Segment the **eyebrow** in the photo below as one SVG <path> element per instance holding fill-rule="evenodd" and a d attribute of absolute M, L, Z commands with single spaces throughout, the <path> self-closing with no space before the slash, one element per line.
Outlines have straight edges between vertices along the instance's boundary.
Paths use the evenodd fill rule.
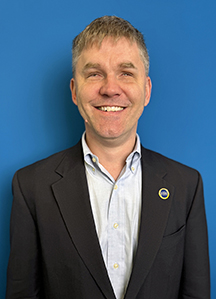
<path fill-rule="evenodd" d="M 83 73 L 84 73 L 89 69 L 100 69 L 101 67 L 102 66 L 98 63 L 94 63 L 90 62 L 88 63 L 83 67 L 82 72 Z M 119 68 L 128 69 L 137 69 L 132 62 L 123 62 L 119 64 Z"/>
<path fill-rule="evenodd" d="M 83 73 L 89 69 L 93 68 L 94 69 L 102 67 L 99 65 L 101 64 L 96 63 L 92 63 L 91 62 L 87 63 L 83 68 L 82 71 Z"/>
<path fill-rule="evenodd" d="M 121 69 L 122 68 L 129 68 L 136 69 L 136 68 L 133 63 L 129 62 L 124 62 L 119 65 Z"/>

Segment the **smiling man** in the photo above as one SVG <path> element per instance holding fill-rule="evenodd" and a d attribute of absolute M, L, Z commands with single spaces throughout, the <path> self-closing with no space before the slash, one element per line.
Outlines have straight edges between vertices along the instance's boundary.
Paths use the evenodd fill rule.
<path fill-rule="evenodd" d="M 22 169 L 15 174 L 13 182 L 14 197 L 11 220 L 11 251 L 8 268 L 7 299 L 23 298 L 52 299 L 86 298 L 129 299 L 186 299 L 191 298 L 210 299 L 208 245 L 206 221 L 201 177 L 197 171 L 142 147 L 139 137 L 136 132 L 138 121 L 145 107 L 149 103 L 151 92 L 151 81 L 148 75 L 149 67 L 149 58 L 142 34 L 128 22 L 120 18 L 106 16 L 95 20 L 89 25 L 73 40 L 73 77 L 70 84 L 73 101 L 77 106 L 85 122 L 85 131 L 80 142 L 75 146 Z"/>
<path fill-rule="evenodd" d="M 86 141 L 92 152 L 98 156 L 101 164 L 106 168 L 115 179 L 117 179 L 125 164 L 126 158 L 132 151 L 135 145 L 137 124 L 138 120 L 142 113 L 144 108 L 148 103 L 150 99 L 151 87 L 151 81 L 146 73 L 143 60 L 137 43 L 124 37 L 116 38 L 109 36 L 103 39 L 100 45 L 97 43 L 86 47 L 82 52 L 77 63 L 74 77 L 71 81 L 71 88 L 73 101 L 78 106 L 80 113 L 85 120 L 86 132 Z"/>

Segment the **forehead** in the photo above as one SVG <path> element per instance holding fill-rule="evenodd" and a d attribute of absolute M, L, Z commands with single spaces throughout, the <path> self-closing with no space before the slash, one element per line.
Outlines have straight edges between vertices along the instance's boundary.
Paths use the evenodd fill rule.
<path fill-rule="evenodd" d="M 142 62 L 141 52 L 136 42 L 134 42 L 124 37 L 119 38 L 117 40 L 111 37 L 105 37 L 101 43 L 96 42 L 91 45 L 89 45 L 83 49 L 79 58 L 78 64 L 88 63 L 90 61 L 98 61 L 100 60 L 106 62 L 120 62 L 123 60 L 132 61 L 138 63 Z"/>

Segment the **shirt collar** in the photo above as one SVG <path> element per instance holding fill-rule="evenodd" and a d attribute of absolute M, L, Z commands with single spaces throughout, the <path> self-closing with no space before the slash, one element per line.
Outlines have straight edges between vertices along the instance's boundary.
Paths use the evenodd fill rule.
<path fill-rule="evenodd" d="M 141 157 L 141 146 L 140 139 L 138 134 L 136 134 L 136 142 L 135 146 L 133 150 L 129 155 L 126 160 L 126 165 L 127 169 L 129 167 L 132 172 L 134 173 L 134 169 L 136 168 L 136 164 L 137 164 Z M 82 136 L 82 144 L 84 159 L 84 161 L 88 164 L 93 168 L 95 168 L 94 162 L 99 168 L 99 160 L 97 156 L 92 153 L 87 144 L 85 138 L 86 132 L 84 132 Z"/>

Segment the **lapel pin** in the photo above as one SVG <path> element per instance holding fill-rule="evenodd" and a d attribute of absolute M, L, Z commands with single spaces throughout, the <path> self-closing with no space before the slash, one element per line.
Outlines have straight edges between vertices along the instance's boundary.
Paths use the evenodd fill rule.
<path fill-rule="evenodd" d="M 167 200 L 169 198 L 170 194 L 168 190 L 169 189 L 163 188 L 161 188 L 158 193 L 159 197 L 164 200 Z"/>

